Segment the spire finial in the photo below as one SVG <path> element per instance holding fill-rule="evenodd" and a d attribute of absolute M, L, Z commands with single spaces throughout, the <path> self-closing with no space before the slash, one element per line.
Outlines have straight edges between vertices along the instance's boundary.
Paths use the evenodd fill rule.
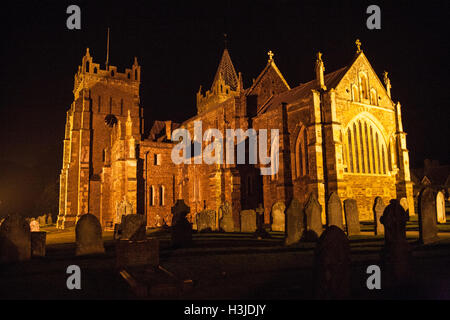
<path fill-rule="evenodd" d="M 269 58 L 268 62 L 272 62 L 273 60 L 274 53 L 270 50 L 269 50 L 267 54 L 268 54 Z"/>
<path fill-rule="evenodd" d="M 227 44 L 228 40 L 227 37 L 227 33 L 222 34 L 224 35 L 224 49 L 227 49 Z"/>
<path fill-rule="evenodd" d="M 357 50 L 356 52 L 357 54 L 361 52 L 362 51 L 360 47 L 361 47 L 361 43 L 359 39 L 358 38 L 355 42 L 356 46 L 357 46 Z"/>
<path fill-rule="evenodd" d="M 107 48 L 106 61 L 105 66 L 106 64 L 106 70 L 108 70 L 109 60 L 109 37 L 110 29 L 108 26 L 107 33 Z"/>
<path fill-rule="evenodd" d="M 391 97 L 391 93 L 390 91 L 391 87 L 391 83 L 389 78 L 388 76 L 388 72 L 386 71 L 384 71 L 383 75 L 384 81 L 386 88 L 388 96 Z"/>

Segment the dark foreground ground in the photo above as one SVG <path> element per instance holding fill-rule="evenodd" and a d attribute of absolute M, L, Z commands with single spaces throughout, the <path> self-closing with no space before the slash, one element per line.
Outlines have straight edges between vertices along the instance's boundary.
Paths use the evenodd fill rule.
<path fill-rule="evenodd" d="M 235 233 L 231 234 L 215 233 L 194 234 L 193 247 L 182 249 L 171 249 L 168 231 L 154 231 L 150 234 L 160 239 L 160 265 L 172 273 L 180 280 L 193 280 L 189 290 L 168 291 L 159 296 L 153 296 L 152 299 L 259 299 L 313 299 L 313 263 L 315 243 L 303 243 L 290 247 L 283 247 L 283 234 L 273 232 L 270 239 L 257 240 L 250 234 Z M 49 232 L 48 236 L 47 255 L 42 258 L 34 258 L 30 261 L 0 266 L 0 299 L 136 299 L 137 297 L 128 284 L 114 267 L 114 243 L 109 235 L 105 235 L 105 245 L 106 253 L 102 255 L 75 257 L 75 246 L 73 242 L 59 244 Z M 382 277 L 382 290 L 368 290 L 366 286 L 367 275 L 366 270 L 369 265 L 375 264 L 380 265 L 380 251 L 384 242 L 383 238 L 372 236 L 368 231 L 359 236 L 350 238 L 352 269 L 352 299 L 450 299 L 450 240 L 449 225 L 439 225 L 441 242 L 425 246 L 418 244 L 416 226 L 409 224 L 407 233 L 409 241 L 413 249 L 412 267 L 414 274 L 412 283 L 408 288 L 395 291 L 385 288 Z M 68 290 L 66 286 L 67 277 L 66 268 L 74 264 L 81 268 L 81 290 Z M 137 279 L 143 279 L 146 273 L 141 267 L 126 270 Z M 70 239 L 71 234 L 62 234 L 60 239 Z M 371 227 L 362 225 L 363 231 Z"/>

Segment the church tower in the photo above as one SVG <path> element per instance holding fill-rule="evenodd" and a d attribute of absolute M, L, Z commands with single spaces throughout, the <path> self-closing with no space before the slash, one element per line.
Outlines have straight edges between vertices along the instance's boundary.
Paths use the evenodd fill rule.
<path fill-rule="evenodd" d="M 89 213 L 100 216 L 100 176 L 111 141 L 111 132 L 114 126 L 125 134 L 127 119 L 131 119 L 133 125 L 131 134 L 135 140 L 140 141 L 143 128 L 143 111 L 140 105 L 140 73 L 141 69 L 135 57 L 132 68 L 126 68 L 123 73 L 119 72 L 115 66 L 110 66 L 107 61 L 103 70 L 99 63 L 94 63 L 88 47 L 75 76 L 73 93 L 75 98 L 67 112 L 63 153 L 63 164 L 60 176 L 60 191 L 59 212 L 57 224 L 58 229 L 74 226 L 81 215 Z"/>

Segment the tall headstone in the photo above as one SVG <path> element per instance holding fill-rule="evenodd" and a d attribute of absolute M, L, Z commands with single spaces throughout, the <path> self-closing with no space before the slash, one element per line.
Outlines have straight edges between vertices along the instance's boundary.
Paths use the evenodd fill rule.
<path fill-rule="evenodd" d="M 436 200 L 435 194 L 431 188 L 427 187 L 420 192 L 419 198 L 419 239 L 422 244 L 427 244 L 435 242 L 439 240 L 437 233 L 438 232 L 437 225 Z"/>
<path fill-rule="evenodd" d="M 104 253 L 104 249 L 102 235 L 102 231 L 100 223 L 96 216 L 89 214 L 85 214 L 81 216 L 76 225 L 75 231 L 76 239 L 76 255 L 86 255 L 91 254 Z"/>
<path fill-rule="evenodd" d="M 285 211 L 286 207 L 284 203 L 280 201 L 277 201 L 272 207 L 271 216 L 272 214 L 272 231 L 279 231 L 284 232 L 285 230 Z"/>
<path fill-rule="evenodd" d="M 187 220 L 186 216 L 190 211 L 190 207 L 187 206 L 182 199 L 179 199 L 171 209 L 172 215 L 171 241 L 173 247 L 185 247 L 190 245 L 192 241 L 192 224 Z"/>
<path fill-rule="evenodd" d="M 29 224 L 22 216 L 16 215 L 7 216 L 0 227 L 0 263 L 5 263 L 29 260 L 31 256 L 31 237 Z"/>
<path fill-rule="evenodd" d="M 253 233 L 257 230 L 256 223 L 256 212 L 253 210 L 242 210 L 240 216 L 241 232 L 249 233 Z"/>
<path fill-rule="evenodd" d="M 335 225 L 336 226 L 343 230 L 344 229 L 343 225 L 343 221 L 342 206 L 341 201 L 337 193 L 336 192 L 332 192 L 328 200 L 327 206 L 328 212 L 327 222 L 327 226 Z"/>
<path fill-rule="evenodd" d="M 322 208 L 315 195 L 312 192 L 309 197 L 305 206 L 306 224 L 307 226 L 308 238 L 316 239 L 317 240 L 321 235 L 323 231 L 323 227 L 321 218 Z"/>
<path fill-rule="evenodd" d="M 381 197 L 376 197 L 374 201 L 373 211 L 374 217 L 374 231 L 375 235 L 379 235 L 384 233 L 384 228 L 380 221 L 380 219 L 384 211 L 385 207 L 383 200 Z"/>
<path fill-rule="evenodd" d="M 404 197 L 403 196 L 400 200 L 400 205 L 402 206 L 406 213 L 408 218 L 408 222 L 409 220 L 409 205 L 407 199 Z"/>
<path fill-rule="evenodd" d="M 50 214 L 48 214 L 46 223 L 48 224 L 46 225 L 52 225 L 53 223 L 52 215 Z"/>
<path fill-rule="evenodd" d="M 437 222 L 440 223 L 446 223 L 446 218 L 445 203 L 445 199 L 444 195 L 442 191 L 440 191 L 437 193 L 436 200 L 436 204 L 437 218 Z"/>
<path fill-rule="evenodd" d="M 385 209 L 380 221 L 384 225 L 385 235 L 385 243 L 381 253 L 383 268 L 382 267 L 384 282 L 389 286 L 405 285 L 410 280 L 411 272 L 410 264 L 411 252 L 410 246 L 406 238 L 406 223 L 408 219 L 407 213 L 397 200 L 393 199 Z"/>
<path fill-rule="evenodd" d="M 140 214 L 130 214 L 126 215 L 122 215 L 121 219 L 122 219 L 120 226 L 120 233 L 118 238 L 122 240 L 126 240 L 137 241 L 146 239 L 146 220 L 144 215 Z"/>
<path fill-rule="evenodd" d="M 215 231 L 216 229 L 216 212 L 213 210 L 203 210 L 199 212 L 198 212 L 196 216 L 197 228 L 198 231 Z"/>
<path fill-rule="evenodd" d="M 360 234 L 360 229 L 359 214 L 356 200 L 354 199 L 348 199 L 344 200 L 344 209 L 346 224 L 347 235 L 349 236 L 356 235 Z"/>
<path fill-rule="evenodd" d="M 224 202 L 224 204 L 220 207 L 219 212 L 219 224 L 220 230 L 224 231 L 225 232 L 233 232 L 235 231 L 234 220 L 232 214 L 232 210 L 231 206 L 228 202 Z"/>
<path fill-rule="evenodd" d="M 350 248 L 348 239 L 343 230 L 333 224 L 324 231 L 318 241 L 315 251 L 314 274 L 314 283 L 315 297 L 318 299 L 345 299 L 350 297 Z"/>
<path fill-rule="evenodd" d="M 286 232 L 285 245 L 291 245 L 299 242 L 301 239 L 305 230 L 305 216 L 304 211 L 302 206 L 298 200 L 294 198 L 291 202 L 286 212 Z"/>

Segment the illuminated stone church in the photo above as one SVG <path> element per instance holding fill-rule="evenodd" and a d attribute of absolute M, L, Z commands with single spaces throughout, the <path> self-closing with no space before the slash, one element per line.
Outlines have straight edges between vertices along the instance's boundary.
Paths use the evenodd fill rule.
<path fill-rule="evenodd" d="M 304 203 L 313 192 L 322 206 L 322 221 L 326 223 L 326 203 L 330 194 L 335 191 L 342 200 L 349 198 L 356 199 L 361 220 L 373 220 L 372 207 L 376 196 L 381 196 L 386 204 L 393 198 L 406 198 L 410 214 L 414 214 L 413 195 L 405 133 L 402 126 L 400 103 L 392 101 L 390 81 L 385 71 L 382 83 L 366 57 L 357 40 L 355 55 L 349 64 L 331 73 L 326 73 L 322 54 L 318 52 L 315 63 L 315 79 L 295 87 L 290 86 L 275 63 L 274 54 L 270 51 L 266 65 L 250 87 L 244 88 L 242 75 L 235 70 L 228 49 L 224 50 L 211 87 L 205 92 L 201 86 L 197 94 L 197 114 L 182 123 L 154 120 L 149 135 L 144 136 L 143 108 L 140 103 L 140 80 L 141 68 L 136 59 L 131 67 L 120 73 L 116 67 L 108 65 L 104 68 L 94 62 L 88 48 L 75 76 L 73 102 L 67 113 L 62 168 L 60 176 L 60 205 L 57 226 L 63 228 L 73 226 L 82 214 L 91 213 L 98 217 L 103 227 L 107 229 L 120 222 L 123 214 L 145 214 L 148 227 L 171 225 L 171 208 L 177 199 L 183 199 L 191 210 L 188 218 L 194 223 L 196 213 L 206 209 L 215 211 L 218 220 L 223 209 L 231 210 L 238 231 L 240 210 L 257 208 L 262 203 L 266 223 L 270 223 L 272 207 L 279 202 L 287 207 L 293 197 Z M 178 128 L 185 128 L 194 136 L 194 121 L 202 121 L 203 129 L 216 128 L 225 134 L 225 129 L 279 129 L 279 171 L 271 175 L 260 175 L 260 164 L 174 164 L 170 156 L 175 143 L 172 139 L 172 132 Z"/>

